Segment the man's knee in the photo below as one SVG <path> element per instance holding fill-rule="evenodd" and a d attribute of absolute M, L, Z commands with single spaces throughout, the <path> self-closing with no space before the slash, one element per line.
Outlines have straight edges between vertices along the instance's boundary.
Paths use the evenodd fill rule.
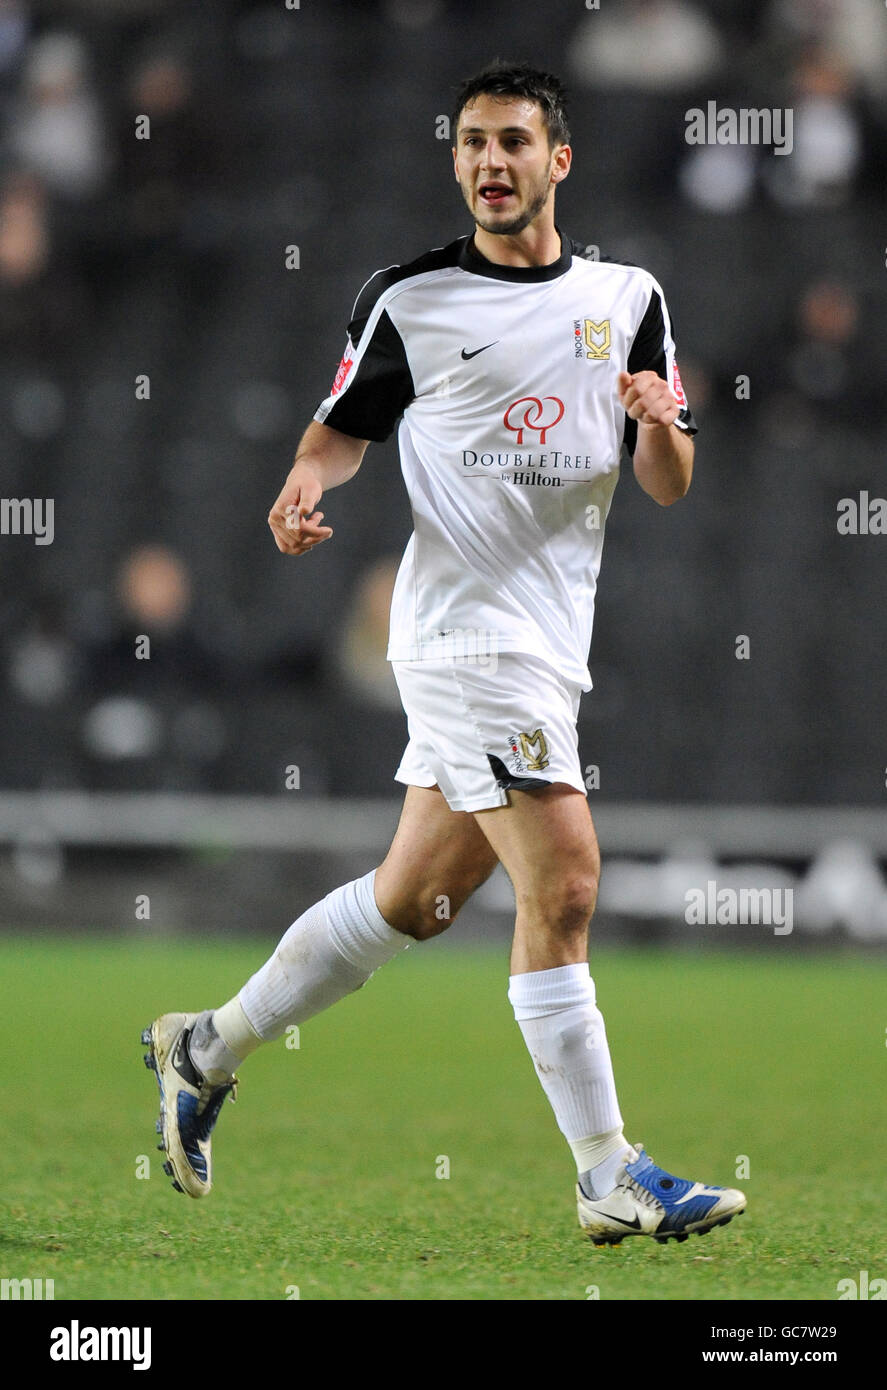
<path fill-rule="evenodd" d="M 561 905 L 562 917 L 565 927 L 580 930 L 587 926 L 595 910 L 599 884 L 599 867 L 589 867 L 585 873 L 571 878 L 566 883 Z"/>
<path fill-rule="evenodd" d="M 462 871 L 447 882 L 436 884 L 429 881 L 421 889 L 397 904 L 387 918 L 391 926 L 418 941 L 426 940 L 442 933 L 450 926 L 468 898 L 490 875 L 493 866 L 487 863 L 463 867 Z"/>
<path fill-rule="evenodd" d="M 554 877 L 527 902 L 526 906 L 531 916 L 538 921 L 542 921 L 554 935 L 568 937 L 579 934 L 585 931 L 595 910 L 599 881 L 599 868 L 597 863 L 590 863 L 581 870 L 575 867 L 558 877 Z"/>

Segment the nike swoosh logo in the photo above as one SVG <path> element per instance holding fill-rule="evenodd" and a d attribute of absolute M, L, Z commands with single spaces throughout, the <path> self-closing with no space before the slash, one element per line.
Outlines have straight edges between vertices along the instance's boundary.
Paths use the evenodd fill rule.
<path fill-rule="evenodd" d="M 606 1212 L 607 1220 L 616 1221 L 628 1229 L 635 1230 L 642 1230 L 641 1223 L 637 1214 L 634 1219 L 630 1222 Z"/>
<path fill-rule="evenodd" d="M 172 1057 L 172 1066 L 187 1083 L 196 1087 L 201 1086 L 201 1078 L 198 1074 L 190 1057 L 187 1044 L 190 1034 L 190 1030 L 186 1030 L 178 1041 Z"/>
<path fill-rule="evenodd" d="M 467 361 L 474 357 L 480 353 L 497 344 L 501 340 L 495 340 L 495 341 L 482 347 L 470 352 L 463 348 L 461 354 L 462 359 Z"/>

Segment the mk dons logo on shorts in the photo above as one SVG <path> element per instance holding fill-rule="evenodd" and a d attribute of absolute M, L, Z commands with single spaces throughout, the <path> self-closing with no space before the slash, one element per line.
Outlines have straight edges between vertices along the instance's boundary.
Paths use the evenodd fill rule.
<path fill-rule="evenodd" d="M 598 361 L 609 360 L 610 355 L 611 337 L 610 319 L 605 319 L 599 322 L 589 318 L 573 321 L 574 347 L 574 357 Z"/>
<path fill-rule="evenodd" d="M 545 444 L 548 431 L 558 424 L 563 417 L 565 409 L 563 401 L 554 396 L 543 397 L 527 396 L 512 402 L 504 413 L 503 422 L 507 429 L 516 433 L 516 443 L 521 446 L 524 442 L 524 431 L 539 432 L 539 444 Z"/>
<path fill-rule="evenodd" d="M 541 728 L 537 728 L 533 733 L 522 732 L 509 735 L 509 743 L 512 754 L 511 761 L 516 771 L 521 773 L 542 771 L 549 766 L 548 749 L 547 741 Z"/>

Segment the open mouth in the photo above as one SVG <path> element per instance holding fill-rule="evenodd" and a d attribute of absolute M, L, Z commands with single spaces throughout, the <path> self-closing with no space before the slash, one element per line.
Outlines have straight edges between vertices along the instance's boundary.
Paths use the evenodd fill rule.
<path fill-rule="evenodd" d="M 480 185 L 478 192 L 480 200 L 488 206 L 493 207 L 503 204 L 509 197 L 513 196 L 513 190 L 507 185 L 499 181 L 489 181 Z"/>

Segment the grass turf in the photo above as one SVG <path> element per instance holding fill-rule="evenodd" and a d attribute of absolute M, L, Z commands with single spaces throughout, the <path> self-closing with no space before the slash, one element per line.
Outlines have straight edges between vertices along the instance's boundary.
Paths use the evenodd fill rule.
<path fill-rule="evenodd" d="M 156 1082 L 142 1064 L 138 1033 L 160 1011 L 207 1007 L 228 998 L 264 957 L 263 946 L 223 943 L 73 941 L 17 938 L 0 944 L 0 1030 L 6 1133 L 0 1168 L 0 1275 L 55 1279 L 55 1299 L 586 1300 L 673 1300 L 836 1299 L 839 1279 L 883 1276 L 887 1229 L 883 1192 L 884 964 L 845 956 L 600 951 L 592 965 L 608 1030 L 628 1136 L 672 1172 L 746 1189 L 749 1211 L 730 1225 L 680 1245 L 628 1238 L 620 1247 L 596 1249 L 580 1234 L 575 1214 L 571 1158 L 537 1082 L 505 997 L 508 960 L 501 951 L 418 948 L 390 964 L 362 991 L 302 1028 L 298 1050 L 281 1040 L 248 1059 L 236 1105 L 225 1104 L 215 1136 L 215 1189 L 200 1203 L 173 1192 L 155 1148 Z M 735 1177 L 744 1154 L 750 1176 Z M 151 1177 L 136 1177 L 148 1156 Z"/>

